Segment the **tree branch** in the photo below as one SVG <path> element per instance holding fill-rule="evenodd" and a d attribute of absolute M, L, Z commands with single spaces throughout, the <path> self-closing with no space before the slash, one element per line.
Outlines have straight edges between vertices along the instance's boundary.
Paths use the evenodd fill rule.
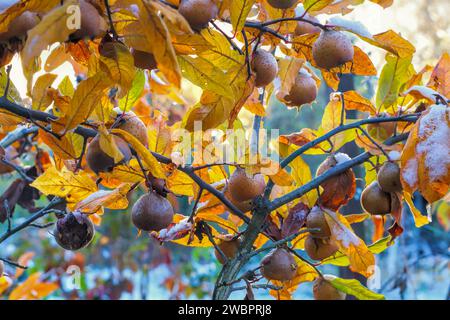
<path fill-rule="evenodd" d="M 314 189 L 326 180 L 347 170 L 348 169 L 365 162 L 373 155 L 369 152 L 365 152 L 352 159 L 339 164 L 327 171 L 323 174 L 317 177 L 306 184 L 291 192 L 277 199 L 273 200 L 269 207 L 269 211 L 273 211 L 282 206 L 302 196 L 308 192 Z M 389 139 L 384 143 L 387 145 L 391 145 L 396 143 L 407 139 L 408 134 L 403 134 Z"/>

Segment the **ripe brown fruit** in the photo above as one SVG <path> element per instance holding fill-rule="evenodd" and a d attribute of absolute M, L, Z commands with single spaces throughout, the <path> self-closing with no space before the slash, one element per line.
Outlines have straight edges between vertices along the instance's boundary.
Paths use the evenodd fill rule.
<path fill-rule="evenodd" d="M 87 163 L 91 170 L 95 172 L 95 173 L 111 171 L 115 165 L 117 165 L 112 157 L 111 157 L 101 149 L 100 144 L 100 138 L 98 134 L 88 145 L 86 151 L 86 159 Z M 114 141 L 120 151 L 124 157 L 120 163 L 125 163 L 129 161 L 132 156 L 131 151 L 127 143 L 121 138 L 117 136 L 113 136 Z"/>
<path fill-rule="evenodd" d="M 331 69 L 342 65 L 353 60 L 354 54 L 354 49 L 351 40 L 344 34 L 338 31 L 328 30 L 326 31 L 322 31 L 320 35 L 313 45 L 312 51 L 314 59 L 317 65 L 318 66 L 325 69 Z"/>
<path fill-rule="evenodd" d="M 320 207 L 316 206 L 311 209 L 306 219 L 306 227 L 309 229 L 320 229 L 320 231 L 318 231 L 310 232 L 311 236 L 315 237 L 316 238 L 328 238 L 331 236 L 331 232 L 325 217 L 325 214 Z"/>
<path fill-rule="evenodd" d="M 277 61 L 274 56 L 270 53 L 262 49 L 257 49 L 254 55 L 252 62 L 252 70 L 256 73 L 255 84 L 256 87 L 264 87 L 271 83 L 274 80 L 278 73 L 278 66 Z"/>
<path fill-rule="evenodd" d="M 154 192 L 150 192 L 140 197 L 133 207 L 131 215 L 133 224 L 139 229 L 145 231 L 160 231 L 160 230 L 168 227 L 173 221 L 174 211 L 170 201 Z"/>
<path fill-rule="evenodd" d="M 228 182 L 228 187 L 229 187 L 232 198 L 239 202 L 251 200 L 263 193 L 265 187 L 265 183 L 264 178 L 262 174 L 257 174 L 252 177 L 248 176 L 244 169 L 240 168 L 236 168 L 236 169 L 231 176 Z"/>
<path fill-rule="evenodd" d="M 390 161 L 386 161 L 382 166 L 379 171 L 377 175 L 377 180 L 382 190 L 386 192 L 398 192 L 402 191 L 402 187 L 400 179 L 400 170 L 399 165 L 395 163 Z"/>
<path fill-rule="evenodd" d="M 0 42 L 4 42 L 9 40 L 13 38 L 21 38 L 26 36 L 27 32 L 35 27 L 40 21 L 39 17 L 38 17 L 37 13 L 26 11 L 20 15 L 12 20 L 7 31 L 0 34 Z"/>
<path fill-rule="evenodd" d="M 311 24 L 307 22 L 302 21 L 298 21 L 295 31 L 294 30 L 294 35 L 298 36 L 306 34 L 315 33 L 319 33 L 322 29 L 318 27 Z M 305 19 L 316 23 L 320 23 L 320 21 L 315 17 L 308 14 L 307 13 L 304 17 Z"/>
<path fill-rule="evenodd" d="M 322 260 L 329 257 L 333 255 L 338 251 L 338 247 L 335 242 L 329 239 L 321 239 L 315 238 L 309 234 L 305 241 L 305 250 L 309 256 L 314 260 Z"/>
<path fill-rule="evenodd" d="M 134 63 L 135 67 L 142 69 L 145 69 L 152 70 L 157 68 L 157 64 L 154 55 L 150 53 L 138 50 L 132 49 L 131 52 L 134 59 Z"/>
<path fill-rule="evenodd" d="M 81 249 L 85 247 L 90 243 L 93 238 L 95 233 L 95 229 L 93 224 L 87 215 L 77 212 L 66 214 L 63 218 L 62 218 L 57 221 L 55 230 L 54 235 L 56 242 L 64 249 L 73 251 Z"/>
<path fill-rule="evenodd" d="M 227 184 L 224 189 L 223 192 L 224 196 L 234 205 L 241 211 L 245 213 L 246 212 L 250 211 L 253 207 L 253 203 L 252 199 L 243 201 L 238 201 L 233 198 L 229 189 L 228 184 Z"/>
<path fill-rule="evenodd" d="M 292 254 L 283 248 L 278 248 L 273 250 L 265 256 L 261 262 L 261 273 L 265 278 L 270 280 L 287 281 L 291 280 L 295 277 L 298 266 Z"/>
<path fill-rule="evenodd" d="M 288 106 L 294 106 L 298 107 L 305 104 L 309 104 L 316 100 L 318 88 L 316 82 L 312 76 L 306 71 L 303 68 L 296 77 L 295 82 L 290 90 L 289 94 L 285 97 Z"/>
<path fill-rule="evenodd" d="M 379 123 L 372 123 L 367 125 L 367 130 L 370 135 L 374 138 L 378 140 L 383 141 L 387 139 L 393 135 L 395 131 L 396 122 L 381 122 Z M 375 116 L 370 116 L 369 119 L 378 118 L 383 118 L 390 117 L 390 115 L 386 113 L 383 112 Z"/>
<path fill-rule="evenodd" d="M 273 8 L 280 9 L 287 9 L 292 7 L 296 4 L 298 0 L 268 0 L 268 2 Z"/>
<path fill-rule="evenodd" d="M 144 122 L 132 111 L 128 111 L 124 114 L 119 108 L 115 109 L 117 116 L 121 118 L 117 128 L 125 131 L 129 133 L 139 140 L 144 146 L 148 147 L 148 135 L 147 128 Z"/>
<path fill-rule="evenodd" d="M 335 276 L 325 275 L 324 278 L 319 277 L 315 281 L 313 287 L 313 292 L 315 300 L 345 300 L 346 296 L 345 292 L 340 291 L 333 286 L 330 281 Z"/>
<path fill-rule="evenodd" d="M 387 214 L 391 212 L 391 198 L 390 194 L 383 191 L 376 180 L 364 189 L 361 195 L 361 204 L 365 211 L 373 215 L 382 215 Z"/>
<path fill-rule="evenodd" d="M 90 38 L 90 39 L 94 38 L 103 34 L 105 30 L 105 22 L 103 18 L 99 13 L 97 9 L 89 2 L 85 0 L 81 0 L 79 1 L 81 16 L 81 23 L 80 27 L 77 31 L 72 34 L 71 38 L 78 40 L 79 39 Z"/>
<path fill-rule="evenodd" d="M 214 1 L 210 0 L 182 0 L 178 8 L 179 13 L 187 20 L 192 29 L 199 31 L 207 26 L 209 22 L 217 17 L 219 10 L 217 6 Z"/>
<path fill-rule="evenodd" d="M 234 238 L 228 241 L 226 240 L 222 240 L 217 244 L 224 254 L 228 259 L 233 259 L 236 255 L 240 246 L 241 242 L 240 238 Z M 218 250 L 214 250 L 215 255 L 218 260 L 221 264 L 225 264 L 226 262 Z"/>

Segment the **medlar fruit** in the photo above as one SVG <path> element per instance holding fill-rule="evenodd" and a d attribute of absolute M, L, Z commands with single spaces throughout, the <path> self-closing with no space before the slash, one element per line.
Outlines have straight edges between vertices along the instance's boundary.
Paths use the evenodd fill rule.
<path fill-rule="evenodd" d="M 261 262 L 261 273 L 265 278 L 270 280 L 287 281 L 291 280 L 295 277 L 298 266 L 292 254 L 283 248 L 278 248 L 273 250 L 265 256 Z"/>
<path fill-rule="evenodd" d="M 238 251 L 241 241 L 239 237 L 235 237 L 230 240 L 222 240 L 217 244 L 224 254 L 228 259 L 233 259 L 236 255 Z M 221 264 L 225 264 L 226 262 L 218 250 L 214 250 L 215 255 L 218 260 Z"/>
<path fill-rule="evenodd" d="M 314 231 L 310 232 L 311 236 L 315 237 L 316 238 L 328 238 L 331 236 L 331 232 L 325 217 L 325 214 L 320 207 L 316 206 L 311 209 L 311 210 L 307 216 L 306 221 L 306 227 L 309 229 L 320 229 L 320 231 Z"/>
<path fill-rule="evenodd" d="M 214 1 L 210 0 L 182 0 L 178 8 L 179 13 L 187 20 L 192 29 L 199 31 L 207 26 L 209 22 L 217 17 L 219 10 L 217 6 Z"/>
<path fill-rule="evenodd" d="M 309 104 L 315 101 L 317 96 L 318 91 L 316 82 L 314 79 L 306 70 L 302 69 L 295 78 L 295 82 L 290 90 L 288 95 L 285 98 L 288 106 L 296 106 L 298 107 L 305 104 Z"/>
<path fill-rule="evenodd" d="M 377 175 L 377 180 L 382 190 L 386 192 L 400 192 L 402 189 L 400 178 L 400 170 L 399 165 L 395 163 L 390 161 L 386 161 L 382 166 L 379 171 Z"/>
<path fill-rule="evenodd" d="M 121 118 L 117 128 L 125 131 L 129 133 L 139 140 L 144 146 L 148 147 L 148 135 L 147 128 L 144 122 L 132 111 L 128 111 L 123 113 L 120 109 L 116 108 L 117 117 Z"/>
<path fill-rule="evenodd" d="M 330 281 L 334 278 L 334 276 L 328 275 L 324 275 L 324 277 L 319 277 L 314 281 L 313 290 L 314 298 L 317 300 L 345 300 L 346 296 L 345 292 L 340 291 L 333 286 Z"/>
<path fill-rule="evenodd" d="M 101 149 L 100 144 L 100 137 L 98 134 L 88 145 L 86 151 L 86 160 L 88 165 L 90 169 L 96 173 L 103 172 L 107 172 L 113 170 L 111 169 L 119 163 L 115 163 L 114 158 L 111 157 Z M 125 163 L 129 161 L 132 156 L 131 151 L 127 143 L 121 138 L 117 136 L 113 136 L 114 141 L 122 155 L 124 156 L 121 163 Z"/>
<path fill-rule="evenodd" d="M 253 56 L 252 65 L 252 69 L 255 73 L 256 76 L 255 81 L 255 87 L 264 87 L 271 83 L 274 80 L 278 73 L 278 66 L 277 61 L 274 56 L 270 53 L 262 49 L 257 49 Z"/>
<path fill-rule="evenodd" d="M 267 0 L 270 5 L 274 8 L 279 9 L 288 9 L 294 6 L 297 2 L 297 0 Z"/>
<path fill-rule="evenodd" d="M 241 211 L 245 213 L 253 209 L 253 199 L 243 201 L 239 201 L 235 200 L 232 196 L 229 188 L 227 183 L 223 191 L 224 196 L 234 205 Z"/>
<path fill-rule="evenodd" d="M 140 197 L 137 202 L 133 205 L 131 215 L 133 224 L 139 229 L 145 231 L 159 231 L 168 227 L 173 222 L 174 211 L 170 202 L 165 198 L 152 191 Z"/>
<path fill-rule="evenodd" d="M 326 30 L 327 31 L 322 31 L 320 35 L 313 45 L 312 50 L 314 60 L 319 67 L 325 69 L 331 69 L 342 65 L 353 60 L 354 54 L 354 49 L 351 40 L 344 34 L 338 31 Z"/>
<path fill-rule="evenodd" d="M 298 36 L 306 34 L 315 33 L 321 32 L 321 28 L 318 27 L 306 22 L 302 21 L 298 21 L 296 28 L 294 32 L 294 35 Z M 317 18 L 306 13 L 307 14 L 303 17 L 308 20 L 316 23 L 320 23 L 320 22 Z"/>
<path fill-rule="evenodd" d="M 236 169 L 231 176 L 228 182 L 228 187 L 230 191 L 232 198 L 239 202 L 251 200 L 263 193 L 265 187 L 265 183 L 264 178 L 262 174 L 257 174 L 252 177 L 248 176 L 244 169 L 240 168 L 236 168 Z"/>
<path fill-rule="evenodd" d="M 15 18 L 11 21 L 7 32 L 0 33 L 0 42 L 5 42 L 13 38 L 21 38 L 26 36 L 27 32 L 35 27 L 40 21 L 40 20 L 36 12 L 25 11 L 20 15 Z"/>
<path fill-rule="evenodd" d="M 57 243 L 64 249 L 73 251 L 81 249 L 85 247 L 90 243 L 93 238 L 95 234 L 95 230 L 94 226 L 92 222 L 87 215 L 83 214 L 79 212 L 74 212 L 66 215 L 62 218 L 57 221 L 56 226 L 54 233 L 54 237 Z"/>
<path fill-rule="evenodd" d="M 391 212 L 391 198 L 390 194 L 383 191 L 379 185 L 377 181 L 374 181 L 366 187 L 363 191 L 361 195 L 361 204 L 365 211 L 373 215 L 383 215 L 387 214 Z"/>
<path fill-rule="evenodd" d="M 336 243 L 330 239 L 324 239 L 316 238 L 309 234 L 305 241 L 305 250 L 309 256 L 314 260 L 322 260 L 329 257 L 333 255 L 338 251 L 338 247 Z"/>
<path fill-rule="evenodd" d="M 79 1 L 81 16 L 81 23 L 80 28 L 71 35 L 71 39 L 77 40 L 87 38 L 91 39 L 101 35 L 105 32 L 105 22 L 103 18 L 99 13 L 95 6 L 86 0 L 81 0 Z"/>

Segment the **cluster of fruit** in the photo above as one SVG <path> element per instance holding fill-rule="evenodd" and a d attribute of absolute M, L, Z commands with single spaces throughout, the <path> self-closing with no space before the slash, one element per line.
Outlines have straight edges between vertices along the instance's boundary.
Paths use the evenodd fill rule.
<path fill-rule="evenodd" d="M 381 167 L 377 174 L 377 179 L 367 186 L 362 193 L 361 198 L 361 203 L 365 211 L 373 215 L 385 215 L 390 213 L 397 209 L 400 204 L 396 193 L 403 191 L 400 179 L 400 169 L 397 163 L 390 161 L 386 161 Z"/>

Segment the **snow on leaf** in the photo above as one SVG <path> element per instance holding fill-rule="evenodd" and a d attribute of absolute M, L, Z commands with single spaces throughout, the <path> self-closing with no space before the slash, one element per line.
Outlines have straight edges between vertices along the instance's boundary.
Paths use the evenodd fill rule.
<path fill-rule="evenodd" d="M 339 247 L 340 251 L 344 252 L 348 258 L 350 263 L 350 269 L 363 275 L 366 277 L 371 276 L 373 272 L 373 267 L 375 264 L 375 259 L 373 254 L 366 245 L 353 231 L 345 217 L 338 213 L 327 209 L 324 209 L 327 222 L 330 227 L 332 234 L 332 238 L 335 240 Z"/>

